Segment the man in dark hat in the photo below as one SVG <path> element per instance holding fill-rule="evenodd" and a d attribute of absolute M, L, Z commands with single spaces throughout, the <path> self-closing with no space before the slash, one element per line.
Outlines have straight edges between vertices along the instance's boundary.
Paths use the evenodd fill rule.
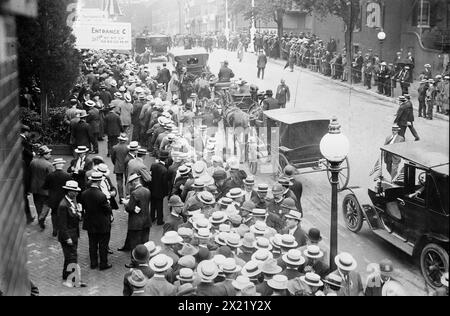
<path fill-rule="evenodd" d="M 368 278 L 365 290 L 365 296 L 382 296 L 382 289 L 385 283 L 389 281 L 398 281 L 393 278 L 394 269 L 393 264 L 390 260 L 385 259 L 379 263 L 379 269 L 378 273 L 372 274 L 370 278 Z"/>
<path fill-rule="evenodd" d="M 408 126 L 412 126 L 414 119 L 413 107 L 411 101 L 405 96 L 400 96 L 398 100 L 399 100 L 399 107 L 393 124 L 397 124 L 400 128 L 399 135 L 404 138 L 405 137 L 405 133 Z M 420 137 L 419 139 L 416 131 L 415 135 L 416 141 L 420 139 Z"/>
<path fill-rule="evenodd" d="M 234 79 L 235 75 L 232 70 L 228 67 L 229 65 L 228 61 L 224 61 L 222 66 L 219 72 L 218 76 L 219 82 L 230 82 L 233 77 Z"/>
<path fill-rule="evenodd" d="M 267 62 L 267 57 L 265 53 L 264 54 L 264 50 L 260 49 L 259 51 L 259 55 L 257 61 L 257 65 L 258 71 L 257 76 L 259 80 L 260 78 L 263 80 L 264 80 L 265 69 L 268 61 Z"/>
<path fill-rule="evenodd" d="M 266 111 L 278 109 L 280 108 L 280 105 L 278 101 L 274 98 L 273 97 L 273 91 L 271 90 L 267 90 L 266 93 L 266 97 L 264 101 L 263 102 L 263 111 Z"/>
<path fill-rule="evenodd" d="M 85 110 L 81 110 L 79 117 L 79 122 L 72 127 L 71 133 L 74 140 L 74 147 L 82 146 L 86 146 L 87 148 L 91 149 L 91 145 L 94 144 L 94 136 L 92 132 L 92 130 L 90 126 L 87 122 L 86 120 L 88 116 L 89 116 Z"/>
<path fill-rule="evenodd" d="M 152 165 L 150 170 L 152 175 L 151 190 L 152 194 L 151 203 L 151 217 L 154 222 L 157 218 L 157 225 L 160 226 L 164 225 L 163 216 L 164 216 L 163 209 L 163 202 L 164 198 L 168 196 L 168 176 L 167 161 L 169 157 L 169 153 L 165 151 L 161 151 L 159 155 L 159 159 Z"/>
<path fill-rule="evenodd" d="M 68 266 L 71 264 L 78 264 L 78 257 L 77 250 L 80 233 L 79 224 L 82 218 L 82 211 L 81 207 L 77 202 L 77 197 L 81 189 L 76 181 L 67 181 L 61 188 L 63 192 L 63 197 L 57 208 L 57 220 L 58 239 L 61 244 L 64 256 L 64 261 L 62 277 L 65 282 L 62 284 L 68 287 L 86 287 L 87 285 L 82 282 L 75 284 L 72 280 L 68 280 L 68 278 L 71 273 L 71 268 L 68 272 Z"/>
<path fill-rule="evenodd" d="M 122 125 L 120 117 L 112 108 L 109 107 L 104 109 L 108 112 L 105 118 L 105 133 L 108 137 L 108 152 L 107 156 L 109 157 L 111 156 L 112 148 L 116 145 L 118 144 L 118 138 L 123 131 L 122 129 Z"/>

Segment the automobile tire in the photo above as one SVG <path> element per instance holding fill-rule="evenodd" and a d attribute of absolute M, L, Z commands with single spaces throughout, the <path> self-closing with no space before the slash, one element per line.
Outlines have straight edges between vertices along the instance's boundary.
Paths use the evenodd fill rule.
<path fill-rule="evenodd" d="M 440 288 L 443 286 L 441 282 L 441 277 L 444 273 L 448 271 L 449 267 L 449 256 L 447 252 L 440 246 L 434 243 L 430 243 L 423 248 L 420 257 L 420 265 L 423 276 L 427 284 L 434 289 Z"/>
<path fill-rule="evenodd" d="M 356 197 L 351 193 L 344 198 L 343 203 L 342 210 L 345 222 L 348 229 L 355 234 L 359 232 L 362 228 L 364 221 L 364 216 L 361 209 Z"/>

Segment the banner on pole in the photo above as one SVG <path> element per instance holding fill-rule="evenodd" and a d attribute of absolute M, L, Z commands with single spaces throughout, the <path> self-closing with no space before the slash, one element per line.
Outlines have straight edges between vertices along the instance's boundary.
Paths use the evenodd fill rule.
<path fill-rule="evenodd" d="M 132 50 L 131 23 L 99 23 L 91 22 L 89 23 L 75 23 L 73 27 L 74 33 L 77 39 L 76 44 L 77 48 L 82 49 L 107 50 Z"/>

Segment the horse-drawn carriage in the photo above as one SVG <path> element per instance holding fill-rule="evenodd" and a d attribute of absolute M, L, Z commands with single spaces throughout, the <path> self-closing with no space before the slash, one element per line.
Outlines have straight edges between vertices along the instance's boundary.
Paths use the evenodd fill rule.
<path fill-rule="evenodd" d="M 265 144 L 267 148 L 267 153 L 278 156 L 278 172 L 281 173 L 287 165 L 293 165 L 295 168 L 304 170 L 300 174 L 307 174 L 321 172 L 327 172 L 328 178 L 331 178 L 327 162 L 322 155 L 320 149 L 320 141 L 328 132 L 330 123 L 330 119 L 322 114 L 311 111 L 297 111 L 290 109 L 279 109 L 264 112 L 264 135 L 260 134 L 249 143 L 248 148 L 250 149 L 253 142 L 257 144 L 252 148 L 261 148 L 261 144 Z M 339 186 L 341 190 L 345 189 L 348 185 L 350 176 L 350 168 L 348 158 L 342 164 L 342 169 L 339 175 Z M 249 161 L 251 173 L 257 174 L 258 166 L 258 161 L 254 159 Z M 279 135 L 279 139 L 272 142 L 272 135 Z M 250 152 L 249 157 L 256 157 Z M 276 128 L 276 134 L 271 129 Z M 258 158 L 264 158 L 264 157 L 258 154 Z"/>

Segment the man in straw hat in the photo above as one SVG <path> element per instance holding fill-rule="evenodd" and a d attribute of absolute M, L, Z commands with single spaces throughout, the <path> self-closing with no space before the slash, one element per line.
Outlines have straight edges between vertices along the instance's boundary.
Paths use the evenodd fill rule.
<path fill-rule="evenodd" d="M 281 267 L 277 265 L 277 261 L 274 259 L 270 259 L 266 261 L 261 263 L 260 264 L 260 269 L 261 271 L 264 275 L 264 281 L 256 286 L 257 290 L 257 292 L 261 294 L 263 296 L 271 296 L 273 293 L 273 289 L 268 285 L 268 281 L 273 278 L 273 276 L 278 274 L 282 272 L 282 268 Z"/>
<path fill-rule="evenodd" d="M 211 260 L 204 260 L 198 264 L 197 269 L 197 273 L 201 280 L 200 284 L 198 284 L 197 289 L 197 296 L 226 296 L 226 292 L 224 287 L 214 284 L 214 279 L 219 275 L 219 270 L 215 262 Z"/>
<path fill-rule="evenodd" d="M 45 179 L 43 188 L 49 192 L 49 197 L 47 203 L 51 210 L 51 216 L 53 231 L 53 237 L 57 237 L 57 210 L 59 205 L 61 201 L 65 195 L 65 191 L 62 187 L 69 181 L 73 178 L 66 172 L 63 169 L 66 163 L 65 159 L 61 159 L 57 158 L 52 163 L 56 170 L 48 175 Z M 42 213 L 42 218 L 45 222 L 46 215 L 44 216 Z"/>
<path fill-rule="evenodd" d="M 318 274 L 323 277 L 329 272 L 329 268 L 328 264 L 323 261 L 324 254 L 322 250 L 316 245 L 308 245 L 303 252 L 304 257 L 305 255 L 306 261 L 303 270 L 304 273 L 311 272 Z"/>
<path fill-rule="evenodd" d="M 173 263 L 175 264 L 179 261 L 179 256 L 177 254 L 178 250 L 182 247 L 183 237 L 179 236 L 177 232 L 173 231 L 169 231 L 165 233 L 161 239 L 161 242 L 164 246 L 161 252 L 162 253 L 172 258 Z"/>
<path fill-rule="evenodd" d="M 316 296 L 320 288 L 323 287 L 323 281 L 322 283 L 321 278 L 319 275 L 312 272 L 309 272 L 299 278 L 301 283 L 302 282 L 305 286 L 306 284 L 306 296 Z"/>
<path fill-rule="evenodd" d="M 126 267 L 133 269 L 129 271 L 124 275 L 123 290 L 123 296 L 131 296 L 133 292 L 133 288 L 129 281 L 129 277 L 131 276 L 133 270 L 138 270 L 143 273 L 148 280 L 154 276 L 154 271 L 149 267 L 150 253 L 148 249 L 145 245 L 139 245 L 133 249 L 131 256 L 131 264 L 127 264 Z"/>
<path fill-rule="evenodd" d="M 97 269 L 99 266 L 98 259 L 98 255 L 100 255 L 100 270 L 106 270 L 112 268 L 112 265 L 108 263 L 108 245 L 110 240 L 111 224 L 113 216 L 111 207 L 105 195 L 101 190 L 100 185 L 103 178 L 103 174 L 95 171 L 89 179 L 91 182 L 91 187 L 82 193 L 81 200 L 85 212 L 84 225 L 88 232 L 89 242 L 89 249 L 91 265 L 91 269 Z"/>
<path fill-rule="evenodd" d="M 332 274 L 335 274 L 341 277 L 343 281 L 342 284 L 343 285 L 339 293 L 340 296 L 364 296 L 364 291 L 360 274 L 354 270 L 357 268 L 357 263 L 351 254 L 343 252 L 339 254 L 335 258 L 335 263 L 337 267 L 337 270 L 333 271 Z"/>
<path fill-rule="evenodd" d="M 130 286 L 130 289 L 131 295 L 123 295 L 126 296 L 147 296 L 145 292 L 145 286 L 147 285 L 148 279 L 144 274 L 143 272 L 139 270 L 133 269 L 127 277 L 126 280 Z"/>
<path fill-rule="evenodd" d="M 84 146 L 78 146 L 74 151 L 77 157 L 71 161 L 70 166 L 67 172 L 72 175 L 72 178 L 77 181 L 82 190 L 86 190 L 86 173 L 93 168 L 93 163 L 92 159 L 88 155 L 89 151 L 90 151 L 88 147 Z"/>
<path fill-rule="evenodd" d="M 74 146 L 76 147 L 81 146 L 85 146 L 91 150 L 91 147 L 94 143 L 94 136 L 91 129 L 90 125 L 86 121 L 87 117 L 89 116 L 85 110 L 81 110 L 79 117 L 80 121 L 76 124 L 72 126 L 71 134 L 74 140 Z"/>
<path fill-rule="evenodd" d="M 290 280 L 301 276 L 301 272 L 299 270 L 301 266 L 305 263 L 305 259 L 300 251 L 296 249 L 292 249 L 282 256 L 282 260 L 286 265 L 286 269 L 280 274 L 284 275 Z"/>
<path fill-rule="evenodd" d="M 271 296 L 287 296 L 288 280 L 288 278 L 284 275 L 274 275 L 272 279 L 268 280 L 267 285 L 271 288 L 273 292 Z"/>
<path fill-rule="evenodd" d="M 299 212 L 294 210 L 290 210 L 284 217 L 285 217 L 285 229 L 283 232 L 290 235 L 294 237 L 299 247 L 306 245 L 307 241 L 307 235 L 305 231 L 301 228 L 302 214 Z"/>
<path fill-rule="evenodd" d="M 125 211 L 129 214 L 128 221 L 128 227 L 127 240 L 124 247 L 121 249 L 133 249 L 140 244 L 144 244 L 149 241 L 150 229 L 152 225 L 151 223 L 149 205 L 150 207 L 150 191 L 142 185 L 141 178 L 138 174 L 132 174 L 128 180 L 130 191 L 130 199 L 123 201 L 125 207 Z"/>
<path fill-rule="evenodd" d="M 64 197 L 60 202 L 57 209 L 57 213 L 58 223 L 57 221 L 58 239 L 62 248 L 64 256 L 64 260 L 62 277 L 64 281 L 64 285 L 68 287 L 86 287 L 85 283 L 74 284 L 73 280 L 68 280 L 69 275 L 73 272 L 67 271 L 70 264 L 78 264 L 78 255 L 77 251 L 78 245 L 78 241 L 80 234 L 79 226 L 82 216 L 81 211 L 82 211 L 81 207 L 77 202 L 77 197 L 81 189 L 79 187 L 77 182 L 69 180 L 62 187 L 64 193 Z"/>
<path fill-rule="evenodd" d="M 128 138 L 126 134 L 122 133 L 118 138 L 119 144 L 113 146 L 111 153 L 111 160 L 114 166 L 114 174 L 116 175 L 116 179 L 119 198 L 120 203 L 124 197 L 124 176 L 126 169 L 125 161 L 129 151 L 127 143 L 128 142 Z"/>
<path fill-rule="evenodd" d="M 342 287 L 342 278 L 339 276 L 334 274 L 330 274 L 323 279 L 324 287 L 323 291 L 324 295 L 329 296 L 333 295 L 335 296 L 339 296 L 339 292 Z"/>
<path fill-rule="evenodd" d="M 320 230 L 316 228 L 312 228 L 308 231 L 307 238 L 307 245 L 304 246 L 299 248 L 299 249 L 302 253 L 306 250 L 308 246 L 313 245 L 314 245 L 318 246 L 323 253 L 323 257 L 319 260 L 321 261 L 327 265 L 329 264 L 329 246 L 327 245 L 323 242 Z"/>
<path fill-rule="evenodd" d="M 175 179 L 171 194 L 172 195 L 176 195 L 181 197 L 184 187 L 186 183 L 191 177 L 192 176 L 191 172 L 191 168 L 185 165 L 183 165 L 179 167 L 177 173 L 178 171 L 179 176 Z"/>
<path fill-rule="evenodd" d="M 174 262 L 172 258 L 164 254 L 159 254 L 151 259 L 149 264 L 151 269 L 156 273 L 147 283 L 145 289 L 145 293 L 149 296 L 176 296 L 176 288 L 173 284 L 169 283 L 166 279 L 165 273 L 171 268 Z"/>
<path fill-rule="evenodd" d="M 47 216 L 48 212 L 48 199 L 49 195 L 48 190 L 43 188 L 45 181 L 46 177 L 54 171 L 54 167 L 50 161 L 51 157 L 51 150 L 46 146 L 42 146 L 39 148 L 38 155 L 30 162 L 30 191 L 33 195 L 33 198 L 41 229 L 45 230 L 45 220 L 44 216 Z"/>

